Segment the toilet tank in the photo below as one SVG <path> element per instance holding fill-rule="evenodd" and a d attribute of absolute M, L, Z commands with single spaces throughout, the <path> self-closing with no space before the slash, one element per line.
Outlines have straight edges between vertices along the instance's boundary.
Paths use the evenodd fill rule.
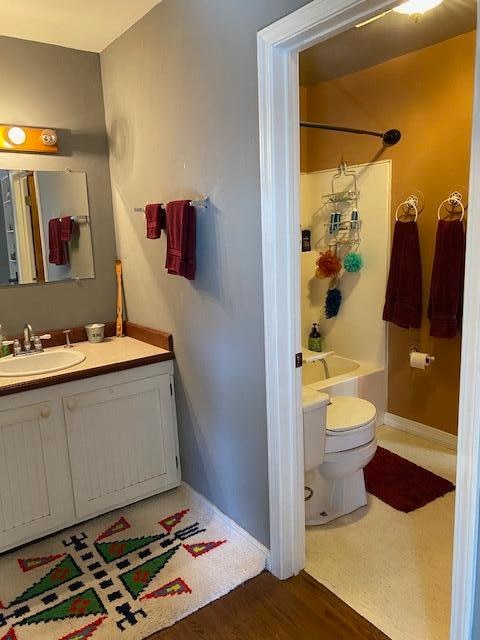
<path fill-rule="evenodd" d="M 330 401 L 329 395 L 304 386 L 302 391 L 303 411 L 304 445 L 305 471 L 312 469 L 319 465 L 323 462 L 325 448 L 327 408 Z"/>

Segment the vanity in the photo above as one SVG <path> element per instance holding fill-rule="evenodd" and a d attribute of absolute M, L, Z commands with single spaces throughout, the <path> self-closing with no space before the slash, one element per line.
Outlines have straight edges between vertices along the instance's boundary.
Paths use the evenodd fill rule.
<path fill-rule="evenodd" d="M 106 340 L 97 344 L 87 343 L 84 325 L 104 319 L 112 321 L 117 310 L 114 272 L 117 255 L 113 227 L 108 174 L 108 153 L 102 141 L 105 125 L 102 114 L 96 126 L 89 118 L 82 127 L 77 114 L 67 114 L 58 139 L 56 130 L 0 124 L 0 151 L 4 153 L 0 167 L 0 317 L 2 335 L 20 331 L 28 315 L 34 326 L 50 324 L 51 316 L 63 324 L 77 322 L 83 326 L 72 329 L 72 349 L 66 331 L 34 336 L 30 325 L 10 344 L 2 344 L 14 354 L 0 358 L 0 553 L 107 512 L 178 486 L 181 481 L 173 372 L 173 348 L 169 334 L 127 323 L 127 337 L 115 338 L 115 322 Z M 96 86 L 89 81 L 80 91 L 79 96 Z M 90 127 L 90 142 L 86 144 L 85 127 Z M 101 100 L 101 87 L 97 87 L 99 104 Z M 93 153 L 87 144 L 97 144 Z M 79 130 L 69 130 L 73 123 Z"/>
<path fill-rule="evenodd" d="M 31 375 L 0 377 L 0 553 L 85 520 L 178 486 L 181 482 L 173 374 L 173 352 L 130 337 L 110 338 L 99 344 L 84 342 L 74 344 L 74 350 L 86 357 L 82 361 L 66 369 Z M 45 350 L 45 354 L 68 351 L 60 347 Z"/>

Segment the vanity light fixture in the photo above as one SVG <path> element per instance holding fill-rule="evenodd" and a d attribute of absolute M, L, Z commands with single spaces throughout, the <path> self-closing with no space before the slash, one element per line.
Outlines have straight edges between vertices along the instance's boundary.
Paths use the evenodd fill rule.
<path fill-rule="evenodd" d="M 19 152 L 47 153 L 52 154 L 58 152 L 57 140 L 58 141 L 56 130 L 48 129 L 37 127 L 25 127 L 17 125 L 0 124 L 0 151 Z"/>

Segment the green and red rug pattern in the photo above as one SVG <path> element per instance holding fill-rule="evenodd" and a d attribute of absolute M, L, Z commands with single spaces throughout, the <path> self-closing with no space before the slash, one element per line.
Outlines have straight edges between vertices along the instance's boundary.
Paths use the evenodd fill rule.
<path fill-rule="evenodd" d="M 265 558 L 251 543 L 227 525 L 214 511 L 202 513 L 203 506 L 194 502 L 167 515 L 161 514 L 162 500 L 162 495 L 128 508 L 105 525 L 107 516 L 33 546 L 32 552 L 41 547 L 43 553 L 29 555 L 27 546 L 20 554 L 11 553 L 0 560 L 0 640 L 115 640 L 139 640 L 173 623 L 259 573 L 263 569 Z M 12 596 L 11 584 L 25 585 Z M 144 531 L 145 521 L 151 521 L 154 526 Z M 171 496 L 162 502 L 173 502 Z"/>

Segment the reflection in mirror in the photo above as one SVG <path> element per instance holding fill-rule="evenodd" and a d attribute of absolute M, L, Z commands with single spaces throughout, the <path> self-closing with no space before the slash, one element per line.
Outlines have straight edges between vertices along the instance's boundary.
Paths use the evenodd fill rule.
<path fill-rule="evenodd" d="M 94 269 L 86 174 L 78 172 L 10 170 L 0 168 L 0 285 L 10 285 L 53 282 L 64 280 L 94 278 Z"/>

